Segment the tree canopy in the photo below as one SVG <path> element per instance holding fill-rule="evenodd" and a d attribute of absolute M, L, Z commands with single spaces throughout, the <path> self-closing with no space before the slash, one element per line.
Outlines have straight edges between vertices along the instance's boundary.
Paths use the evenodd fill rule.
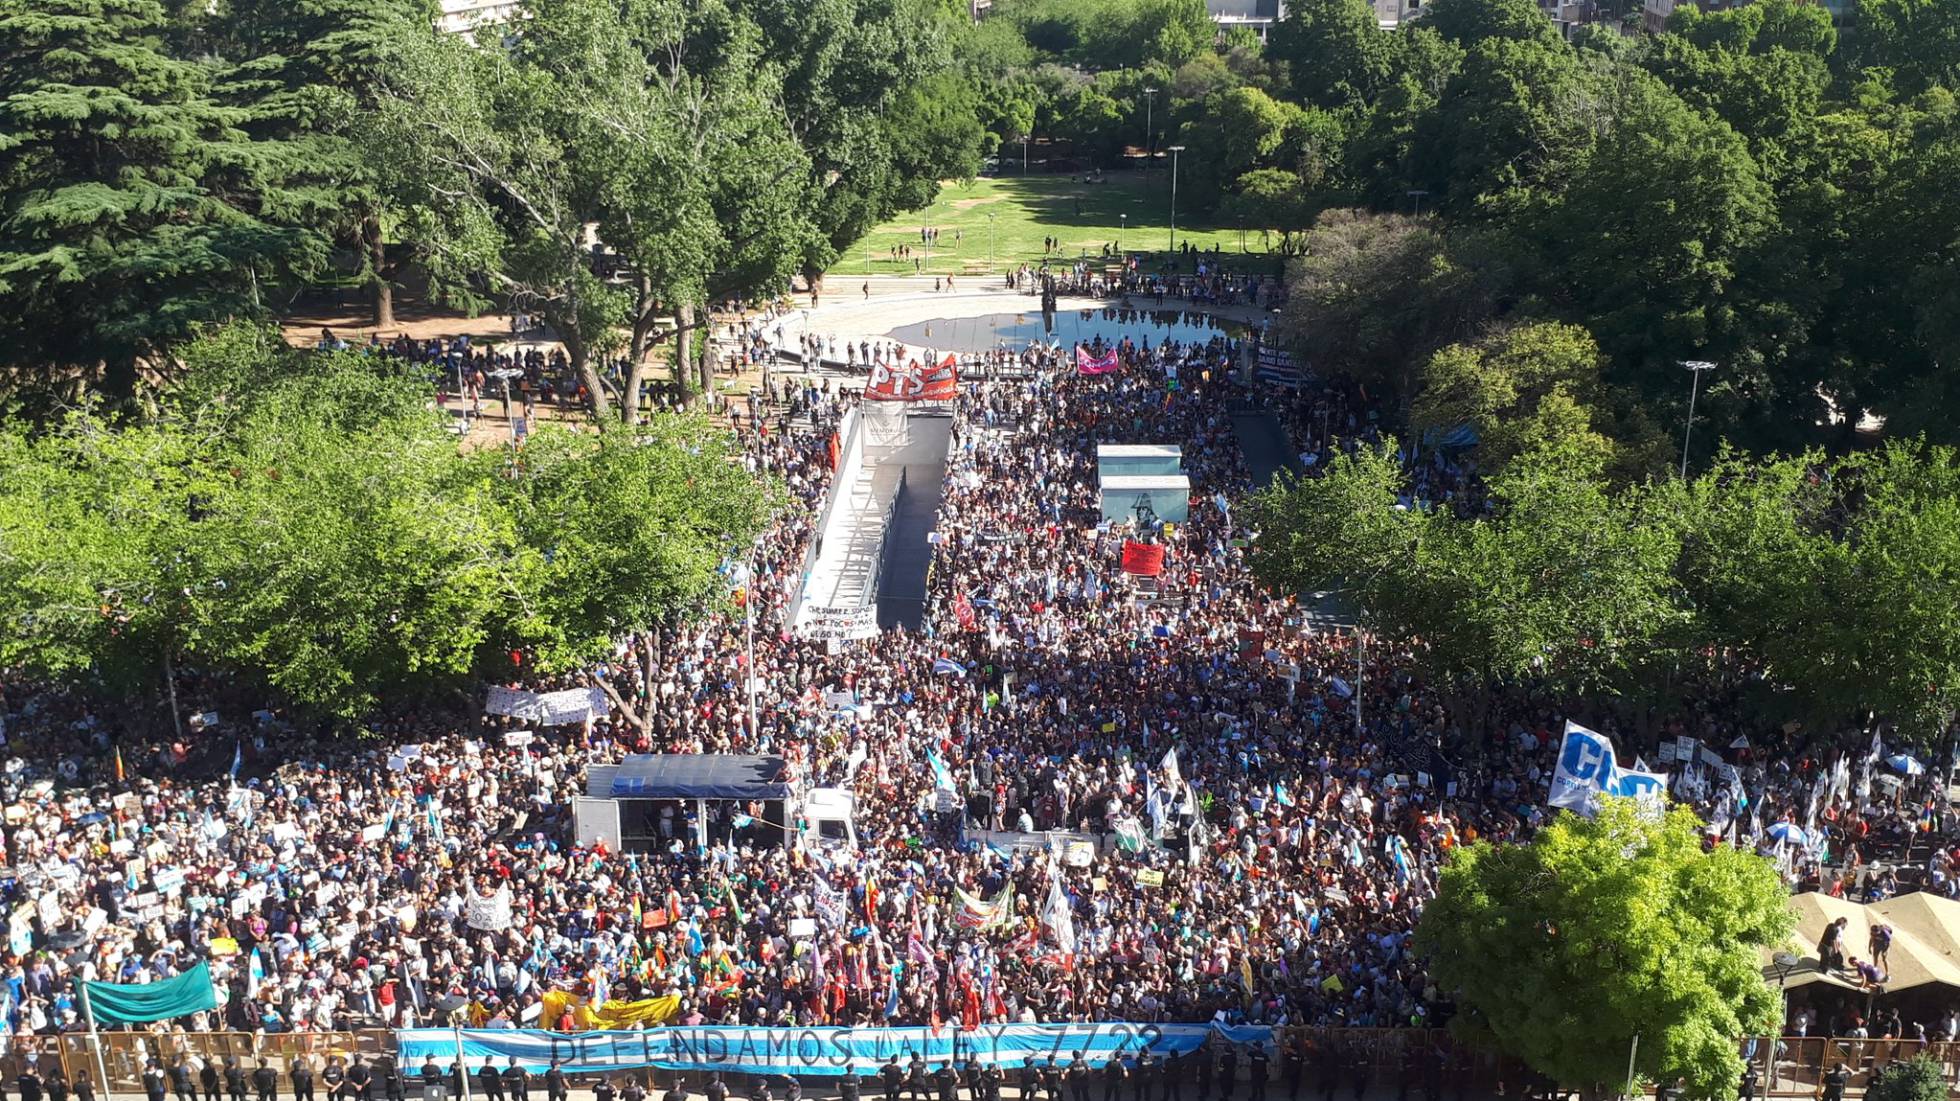
<path fill-rule="evenodd" d="M 1704 851 L 1699 820 L 1685 807 L 1654 817 L 1628 800 L 1608 798 L 1594 818 L 1562 813 L 1526 844 L 1475 843 L 1453 851 L 1416 931 L 1416 950 L 1429 960 L 1431 979 L 1459 1005 L 1451 1029 L 1462 1038 L 1494 1044 L 1560 1084 L 1592 1097 L 1616 1095 L 1625 1086 L 1631 1053 L 1635 1075 L 1650 1080 L 1680 1080 L 1691 1099 L 1734 1098 L 1744 1065 L 1735 1038 L 1766 1033 L 1780 1021 L 1779 994 L 1761 975 L 1760 951 L 1785 944 L 1794 924 L 1783 885 L 1769 860 L 1726 845 Z"/>
<path fill-rule="evenodd" d="M 208 334 L 190 348 L 184 397 L 154 417 L 121 424 L 93 406 L 80 407 L 43 433 L 12 423 L 0 429 L 0 449 L 11 475 L 0 488 L 1 662 L 41 675 L 77 678 L 107 691 L 132 692 L 155 685 L 170 664 L 228 670 L 257 680 L 301 705 L 344 717 L 359 716 L 381 692 L 424 689 L 477 670 L 505 668 L 512 650 L 549 672 L 607 655 L 613 638 L 717 600 L 719 564 L 760 530 L 775 500 L 697 419 L 665 415 L 638 429 L 585 432 L 545 424 L 517 454 L 459 449 L 420 383 L 365 355 L 294 353 L 260 330 L 240 327 Z"/>

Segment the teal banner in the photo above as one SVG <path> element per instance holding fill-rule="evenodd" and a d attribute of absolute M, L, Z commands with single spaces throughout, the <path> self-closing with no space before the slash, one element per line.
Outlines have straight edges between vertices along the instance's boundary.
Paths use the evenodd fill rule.
<path fill-rule="evenodd" d="M 85 982 L 83 986 L 87 1007 L 97 1024 L 151 1022 L 214 1009 L 218 1004 L 207 963 L 202 962 L 177 977 L 146 984 L 120 984 L 101 982 Z"/>

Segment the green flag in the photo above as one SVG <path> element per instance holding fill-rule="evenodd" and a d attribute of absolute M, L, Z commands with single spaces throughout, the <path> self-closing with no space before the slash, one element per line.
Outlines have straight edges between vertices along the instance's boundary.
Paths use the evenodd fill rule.
<path fill-rule="evenodd" d="M 180 975 L 166 980 L 145 984 L 121 984 L 102 982 L 83 983 L 87 1006 L 96 1023 L 141 1023 L 176 1017 L 216 1008 L 218 1004 L 207 962 L 202 962 Z"/>

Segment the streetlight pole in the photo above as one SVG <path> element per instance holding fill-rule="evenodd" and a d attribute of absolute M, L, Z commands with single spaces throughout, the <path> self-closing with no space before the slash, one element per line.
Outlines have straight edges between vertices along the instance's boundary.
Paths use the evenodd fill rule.
<path fill-rule="evenodd" d="M 1173 145 L 1166 148 L 1173 153 L 1173 182 L 1171 192 L 1170 219 L 1170 251 L 1175 255 L 1175 206 L 1177 187 L 1178 165 L 1178 154 L 1186 148 L 1184 145 Z"/>
<path fill-rule="evenodd" d="M 1126 230 L 1127 220 L 1127 213 L 1119 214 L 1119 260 L 1121 259 L 1123 251 L 1124 234 Z"/>
<path fill-rule="evenodd" d="M 1684 438 L 1680 472 L 1681 478 L 1685 480 L 1687 472 L 1692 426 L 1700 374 L 1715 369 L 1716 364 L 1708 361 L 1683 361 L 1680 365 L 1691 373 L 1691 393 L 1686 424 L 1684 428 Z"/>
<path fill-rule="evenodd" d="M 1411 198 L 1414 204 L 1413 213 L 1414 218 L 1420 216 L 1420 201 L 1429 194 L 1426 190 L 1418 189 L 1412 189 L 1407 192 L 1407 196 Z"/>
<path fill-rule="evenodd" d="M 1023 172 L 1024 178 L 1028 173 L 1028 144 L 1030 135 L 1024 134 L 1021 140 L 1022 141 L 1024 154 L 1023 161 Z"/>
<path fill-rule="evenodd" d="M 989 212 L 987 216 L 989 227 L 989 273 L 993 272 L 995 268 L 995 238 L 994 233 L 996 212 Z"/>
<path fill-rule="evenodd" d="M 1154 166 L 1154 97 L 1158 90 L 1154 87 L 1147 87 L 1143 90 L 1147 100 L 1146 117 L 1146 167 Z"/>

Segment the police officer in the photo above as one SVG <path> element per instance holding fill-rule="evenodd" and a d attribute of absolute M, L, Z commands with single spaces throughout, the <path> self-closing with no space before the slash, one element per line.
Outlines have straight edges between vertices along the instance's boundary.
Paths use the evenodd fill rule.
<path fill-rule="evenodd" d="M 885 1065 L 880 1069 L 879 1074 L 885 1101 L 898 1101 L 899 1090 L 903 1077 L 903 1073 L 897 1064 L 897 1057 L 894 1052 L 888 1059 Z"/>
<path fill-rule="evenodd" d="M 706 1101 L 727 1101 L 728 1089 L 722 1078 L 721 1073 L 717 1071 L 711 1073 L 711 1078 L 704 1090 Z"/>
<path fill-rule="evenodd" d="M 169 1070 L 170 1083 L 177 1101 L 196 1101 L 195 1075 L 185 1056 L 180 1054 L 175 1057 Z M 36 1081 L 37 1095 L 40 1082 Z"/>
<path fill-rule="evenodd" d="M 45 1083 L 48 1101 L 68 1101 L 69 1087 L 61 1068 L 57 1065 L 51 1068 L 46 1078 Z"/>
<path fill-rule="evenodd" d="M 95 1087 L 91 1076 L 85 1072 L 83 1076 L 77 1080 L 74 1086 L 76 1101 L 95 1101 Z"/>
<path fill-rule="evenodd" d="M 235 1059 L 227 1058 L 224 1065 L 223 1075 L 229 1101 L 246 1101 L 247 1077 L 245 1071 L 237 1063 Z"/>
<path fill-rule="evenodd" d="M 1263 1043 L 1254 1043 L 1250 1051 L 1249 1078 L 1249 1101 L 1266 1101 L 1266 1092 L 1269 1073 L 1269 1057 Z"/>
<path fill-rule="evenodd" d="M 1162 1087 L 1162 1101 L 1183 1101 L 1183 1079 L 1185 1071 L 1184 1065 L 1188 1060 L 1184 1057 L 1164 1060 L 1158 1074 Z"/>
<path fill-rule="evenodd" d="M 488 1101 L 504 1101 L 504 1094 L 501 1076 L 487 1056 L 476 1076 L 478 1089 Z"/>
<path fill-rule="evenodd" d="M 1106 1063 L 1102 1071 L 1103 1081 L 1103 1101 L 1119 1101 L 1120 1086 L 1127 1075 L 1127 1069 L 1120 1057 L 1112 1055 Z"/>
<path fill-rule="evenodd" d="M 1222 1101 L 1231 1101 L 1235 1092 L 1238 1058 L 1236 1045 L 1226 1044 L 1220 1054 L 1219 1065 L 1219 1076 Z"/>
<path fill-rule="evenodd" d="M 314 1072 L 308 1059 L 302 1056 L 295 1059 L 289 1069 L 289 1075 L 294 1092 L 295 1101 L 312 1101 L 314 1094 Z M 328 1090 L 331 1097 L 331 1084 Z"/>
<path fill-rule="evenodd" d="M 636 1077 L 629 1077 L 624 1087 L 620 1092 L 621 1101 L 646 1101 L 647 1091 L 643 1083 Z"/>
<path fill-rule="evenodd" d="M 986 1064 L 981 1071 L 981 1078 L 984 1094 L 984 1101 L 1002 1101 L 1002 1092 L 1005 1076 L 1005 1072 L 996 1064 Z"/>
<path fill-rule="evenodd" d="M 549 1101 L 563 1101 L 565 1086 L 564 1075 L 558 1062 L 554 1060 L 546 1075 L 546 1083 Z M 663 1096 L 663 1101 L 687 1101 L 688 1095 L 684 1085 L 684 1077 L 677 1075 L 671 1087 Z M 557 1078 L 557 1083 L 553 1083 L 554 1074 Z"/>
<path fill-rule="evenodd" d="M 1021 1101 L 1035 1101 L 1038 1093 L 1039 1071 L 1037 1065 L 1031 1061 L 1024 1061 L 1017 1078 Z"/>
<path fill-rule="evenodd" d="M 953 1068 L 950 1062 L 941 1064 L 933 1077 L 939 1101 L 958 1101 L 959 1075 Z"/>
<path fill-rule="evenodd" d="M 42 1101 L 42 1081 L 33 1063 L 25 1063 L 17 1079 L 17 1088 L 21 1101 Z"/>
<path fill-rule="evenodd" d="M 330 1057 L 318 1077 L 324 1085 L 328 1101 L 346 1101 L 346 1091 L 344 1087 L 346 1075 L 338 1057 Z M 312 1101 L 312 1090 L 310 1084 L 303 1097 L 295 1080 L 295 1101 Z M 309 1083 L 311 1079 L 311 1071 L 309 1067 L 308 1073 Z"/>
<path fill-rule="evenodd" d="M 914 1052 L 906 1069 L 905 1084 L 910 1101 L 930 1101 L 929 1089 L 927 1080 L 929 1072 L 921 1054 Z"/>
<path fill-rule="evenodd" d="M 1148 1101 L 1163 1070 L 1163 1066 L 1148 1048 L 1143 1048 L 1137 1057 L 1132 1078 L 1132 1101 Z"/>
<path fill-rule="evenodd" d="M 1829 1072 L 1824 1075 L 1823 1083 L 1822 1101 L 1843 1101 L 1844 1091 L 1849 1079 L 1846 1063 L 1840 1062 Z"/>
<path fill-rule="evenodd" d="M 1089 1071 L 1082 1052 L 1077 1051 L 1065 1071 L 1065 1076 L 1073 1101 L 1089 1101 Z"/>
<path fill-rule="evenodd" d="M 802 1090 L 800 1079 L 793 1075 L 785 1074 L 783 1078 L 783 1095 L 784 1101 L 802 1101 Z"/>
<path fill-rule="evenodd" d="M 1197 1081 L 1196 1095 L 1199 1101 L 1209 1101 L 1211 1095 L 1213 1071 L 1213 1057 L 1208 1039 L 1195 1050 L 1193 1057 L 1196 1063 Z"/>
<path fill-rule="evenodd" d="M 420 1069 L 420 1077 L 424 1101 L 440 1101 L 440 1090 L 443 1079 L 443 1074 L 433 1056 L 428 1056 Z"/>
<path fill-rule="evenodd" d="M 594 1095 L 595 1101 L 615 1101 L 617 1091 L 610 1078 L 601 1078 L 594 1088 Z"/>
<path fill-rule="evenodd" d="M 547 1094 L 547 1101 L 568 1101 L 568 1080 L 560 1061 L 553 1059 L 544 1077 Z M 669 1090 L 668 1101 L 686 1101 L 687 1095 L 683 1086 L 684 1080 L 677 1076 L 673 1090 Z"/>
<path fill-rule="evenodd" d="M 862 1082 L 853 1064 L 846 1063 L 843 1074 L 839 1078 L 838 1086 L 840 1101 L 860 1101 Z"/>
<path fill-rule="evenodd" d="M 199 1081 L 205 1101 L 222 1101 L 221 1086 L 221 1078 L 218 1066 L 213 1060 L 205 1059 L 199 1070 Z"/>
<path fill-rule="evenodd" d="M 448 1071 L 448 1081 L 451 1098 L 459 1100 L 465 1096 L 467 1081 L 467 1070 L 461 1060 L 451 1062 Z"/>
<path fill-rule="evenodd" d="M 167 1085 L 167 1080 L 164 1070 L 155 1060 L 149 1060 L 142 1078 L 145 1095 L 149 1101 L 164 1101 Z M 38 1076 L 35 1081 L 38 1093 Z"/>
<path fill-rule="evenodd" d="M 1760 1080 L 1759 1073 L 1753 1065 L 1748 1065 L 1740 1081 L 1739 1101 L 1754 1101 Z"/>
<path fill-rule="evenodd" d="M 384 1056 L 380 1064 L 380 1077 L 385 1098 L 389 1101 L 405 1101 L 406 1075 L 396 1056 Z"/>
<path fill-rule="evenodd" d="M 1288 1093 L 1288 1101 L 1298 1101 L 1299 1090 L 1304 1076 L 1305 1054 L 1302 1049 L 1305 1041 L 1297 1036 L 1283 1050 L 1283 1061 Z"/>
<path fill-rule="evenodd" d="M 252 1081 L 259 1101 L 277 1101 L 277 1086 L 278 1076 L 268 1060 L 262 1058 L 252 1074 Z"/>
<path fill-rule="evenodd" d="M 513 1056 L 508 1059 L 507 1066 L 502 1073 L 510 1101 L 528 1101 L 528 1072 L 518 1064 L 518 1060 Z"/>
<path fill-rule="evenodd" d="M 358 1101 L 373 1101 L 373 1071 L 357 1053 L 346 1071 L 346 1086 L 342 1093 L 350 1093 Z"/>
<path fill-rule="evenodd" d="M 1046 1101 L 1061 1101 L 1062 1093 L 1062 1070 L 1056 1065 L 1054 1055 L 1049 1055 L 1040 1070 L 1040 1081 Z"/>
<path fill-rule="evenodd" d="M 750 1095 L 752 1101 L 772 1101 L 772 1092 L 766 1076 L 758 1076 Z"/>

